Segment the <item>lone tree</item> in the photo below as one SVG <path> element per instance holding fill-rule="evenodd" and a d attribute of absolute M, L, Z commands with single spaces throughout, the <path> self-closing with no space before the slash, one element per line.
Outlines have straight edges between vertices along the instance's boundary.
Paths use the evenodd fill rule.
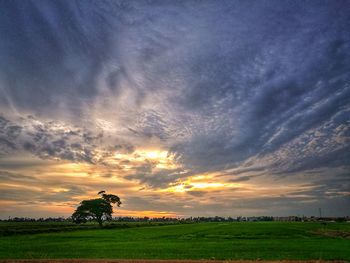
<path fill-rule="evenodd" d="M 96 220 L 101 228 L 103 225 L 103 221 L 112 219 L 113 208 L 111 204 L 115 204 L 119 207 L 121 204 L 120 198 L 117 196 L 112 194 L 108 194 L 107 195 L 105 191 L 101 191 L 97 194 L 101 196 L 100 198 L 87 200 L 82 201 L 75 211 L 72 215 L 72 221 L 78 224 L 87 222 L 89 220 Z"/>

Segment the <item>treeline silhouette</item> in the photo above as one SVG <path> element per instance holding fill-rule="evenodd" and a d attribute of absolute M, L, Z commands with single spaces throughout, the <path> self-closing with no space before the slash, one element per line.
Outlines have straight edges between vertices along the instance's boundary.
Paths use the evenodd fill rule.
<path fill-rule="evenodd" d="M 244 217 L 240 216 L 235 218 L 231 217 L 225 217 L 216 216 L 212 217 L 191 217 L 185 218 L 163 217 L 115 217 L 107 222 L 161 222 L 184 223 L 207 222 L 253 222 L 276 221 L 303 222 L 308 221 L 326 221 L 343 222 L 350 221 L 350 217 L 318 217 L 310 216 L 312 217 L 301 216 L 303 217 L 297 216 L 273 217 L 274 216 L 258 216 Z M 64 218 L 64 217 L 34 218 L 23 217 L 11 217 L 7 219 L 0 219 L 0 222 L 73 222 L 71 217 Z"/>

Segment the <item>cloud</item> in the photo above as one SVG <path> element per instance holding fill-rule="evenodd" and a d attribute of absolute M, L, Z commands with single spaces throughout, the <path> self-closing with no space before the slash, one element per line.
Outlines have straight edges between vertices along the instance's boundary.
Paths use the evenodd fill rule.
<path fill-rule="evenodd" d="M 40 3 L 32 2 L 9 1 L 1 4 L 0 26 L 0 68 L 0 158 L 25 152 L 46 160 L 67 161 L 105 167 L 100 173 L 106 179 L 121 177 L 153 190 L 164 189 L 194 175 L 216 173 L 224 182 L 247 184 L 260 180 L 299 180 L 300 174 L 305 174 L 304 182 L 315 183 L 338 175 L 340 169 L 349 169 L 350 123 L 350 50 L 349 17 L 350 7 L 342 2 L 243 1 L 166 2 L 129 1 L 77 2 L 65 1 Z M 136 157 L 132 154 L 145 150 L 166 150 L 172 157 L 177 166 L 161 168 L 146 158 Z M 30 163 L 7 162 L 0 160 L 2 170 L 14 169 L 15 164 L 32 169 Z M 115 159 L 115 153 L 125 154 L 125 158 Z M 333 188 L 343 191 L 340 184 Z"/>
<path fill-rule="evenodd" d="M 136 180 L 143 185 L 147 185 L 152 188 L 167 188 L 170 184 L 175 182 L 182 178 L 183 178 L 187 177 L 191 175 L 191 173 L 185 171 L 181 168 L 176 168 L 178 169 L 163 169 L 154 171 L 152 170 L 136 171 L 135 173 L 125 176 L 126 179 L 132 180 Z"/>
<path fill-rule="evenodd" d="M 249 176 L 241 176 L 236 178 L 230 179 L 230 182 L 241 182 L 248 181 L 252 178 Z"/>
<path fill-rule="evenodd" d="M 23 175 L 18 173 L 14 173 L 6 171 L 1 170 L 0 173 L 0 179 L 2 183 L 9 182 L 17 182 L 15 181 L 24 182 L 37 182 L 38 180 L 34 177 Z"/>
<path fill-rule="evenodd" d="M 15 123 L 2 117 L 4 125 L 0 131 L 0 146 L 3 150 L 0 154 L 19 151 L 24 151 L 29 152 L 41 158 L 46 159 L 68 160 L 74 162 L 99 163 L 103 163 L 105 158 L 118 152 L 131 152 L 134 150 L 133 145 L 119 140 L 115 138 L 108 143 L 116 143 L 113 145 L 105 145 L 102 131 L 96 134 L 84 128 L 79 128 L 59 122 L 49 121 L 51 122 L 40 121 L 32 116 L 18 119 Z"/>
<path fill-rule="evenodd" d="M 66 186 L 67 189 L 56 192 L 48 192 L 43 189 L 39 190 L 31 189 L 23 187 L 13 187 L 1 188 L 2 193 L 3 193 L 2 197 L 2 201 L 17 201 L 22 204 L 31 205 L 29 204 L 44 205 L 48 205 L 54 203 L 71 203 L 75 204 L 80 202 L 75 198 L 85 194 L 87 192 L 76 186 Z"/>

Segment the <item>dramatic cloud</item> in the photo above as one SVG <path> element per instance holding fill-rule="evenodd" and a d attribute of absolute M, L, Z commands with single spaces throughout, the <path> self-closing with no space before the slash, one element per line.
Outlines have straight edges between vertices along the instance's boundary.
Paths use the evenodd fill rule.
<path fill-rule="evenodd" d="M 36 200 L 38 210 L 45 201 L 71 202 L 81 197 L 94 195 L 98 187 L 111 188 L 125 194 L 125 213 L 181 215 L 308 214 L 317 206 L 329 210 L 329 214 L 345 215 L 350 213 L 350 196 L 349 189 L 350 151 L 350 4 L 346 1 L 161 1 L 44 1 L 14 1 L 1 2 L 0 28 L 0 160 L 3 207 L 7 214 L 12 214 L 6 202 L 25 201 L 27 196 Z M 45 178 L 58 186 L 43 194 Z M 40 189 L 29 188 L 37 179 Z M 64 186 L 57 181 L 57 176 L 65 179 Z"/>
<path fill-rule="evenodd" d="M 109 145 L 105 147 L 103 132 L 96 134 L 86 129 L 82 128 L 70 127 L 64 124 L 52 121 L 48 122 L 43 122 L 38 120 L 31 116 L 25 118 L 21 118 L 16 124 L 0 116 L 1 125 L 0 136 L 0 146 L 2 150 L 0 154 L 8 154 L 14 151 L 25 151 L 30 152 L 42 158 L 64 160 L 69 160 L 75 162 L 84 162 L 93 163 L 104 162 L 104 159 L 118 152 L 133 152 L 133 147 L 131 144 L 118 142 L 117 138 L 107 140 Z"/>

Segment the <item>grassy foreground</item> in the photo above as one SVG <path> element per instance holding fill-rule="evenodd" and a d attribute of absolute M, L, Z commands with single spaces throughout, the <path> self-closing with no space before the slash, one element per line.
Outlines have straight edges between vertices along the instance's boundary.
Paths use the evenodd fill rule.
<path fill-rule="evenodd" d="M 349 236 L 350 224 L 344 223 L 330 223 L 326 225 L 318 223 L 297 223 L 259 222 L 245 223 L 205 223 L 144 227 L 80 230 L 65 232 L 34 234 L 27 234 L 4 236 L 0 237 L 0 259 L 67 258 L 103 258 L 126 259 L 243 259 L 285 260 L 289 259 L 300 260 L 350 260 L 350 241 Z"/>

